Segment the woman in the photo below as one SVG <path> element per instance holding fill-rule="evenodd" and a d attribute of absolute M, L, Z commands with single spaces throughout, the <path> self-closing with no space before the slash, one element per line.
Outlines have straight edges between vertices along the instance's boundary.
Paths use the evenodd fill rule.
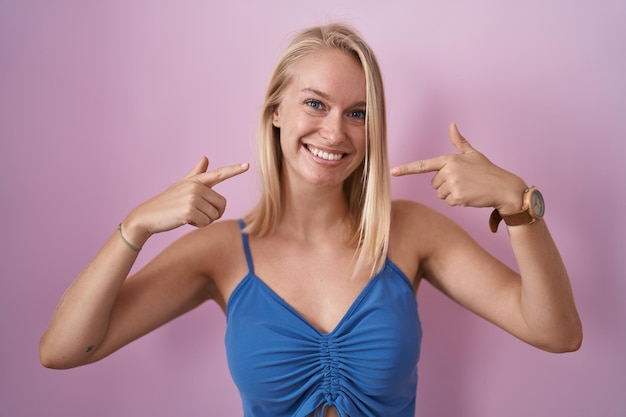
<path fill-rule="evenodd" d="M 493 207 L 493 231 L 504 217 L 521 275 L 513 271 L 486 252 L 452 221 L 417 202 L 391 201 L 387 158 L 384 94 L 380 71 L 371 49 L 352 29 L 338 24 L 304 30 L 292 41 L 274 72 L 267 93 L 259 131 L 259 167 L 264 187 L 258 206 L 244 219 L 219 221 L 226 203 L 211 187 L 249 169 L 246 163 L 209 171 L 206 157 L 182 180 L 130 212 L 113 235 L 65 293 L 40 344 L 41 362 L 51 368 L 70 368 L 100 360 L 121 347 L 208 300 L 215 300 L 227 315 L 226 346 L 231 373 L 241 393 L 245 416 L 413 416 L 421 329 L 414 297 L 421 280 L 426 279 L 454 300 L 522 340 L 547 351 L 561 352 L 577 350 L 583 336 L 566 271 L 546 226 L 540 194 L 515 175 L 496 166 L 474 149 L 451 123 L 449 137 L 459 153 L 411 163 L 391 169 L 392 176 L 436 171 L 432 183 L 439 197 L 451 205 Z M 199 228 L 179 239 L 137 273 L 127 278 L 139 250 L 150 236 L 188 223 Z"/>

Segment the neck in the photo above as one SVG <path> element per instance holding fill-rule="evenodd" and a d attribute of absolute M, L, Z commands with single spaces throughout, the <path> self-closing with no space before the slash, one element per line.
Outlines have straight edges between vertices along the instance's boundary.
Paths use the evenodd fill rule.
<path fill-rule="evenodd" d="M 277 231 L 282 234 L 286 234 L 299 239 L 310 240 L 322 239 L 330 235 L 334 240 L 339 236 L 346 237 L 351 229 L 351 219 L 348 210 L 348 205 L 341 186 L 333 187 L 320 187 L 312 185 L 304 187 L 289 187 L 285 185 L 282 190 L 283 213 L 278 226 Z"/>

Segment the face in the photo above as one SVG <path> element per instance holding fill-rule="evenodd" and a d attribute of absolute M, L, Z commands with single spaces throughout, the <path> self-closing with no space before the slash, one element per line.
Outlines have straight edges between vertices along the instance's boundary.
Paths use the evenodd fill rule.
<path fill-rule="evenodd" d="M 315 52 L 303 58 L 294 65 L 292 79 L 285 90 L 280 104 L 273 115 L 273 126 L 280 128 L 280 142 L 283 156 L 282 169 L 283 180 L 295 185 L 309 184 L 326 187 L 339 187 L 343 182 L 363 161 L 365 153 L 365 121 L 366 101 L 365 78 L 362 68 L 355 58 L 340 50 L 330 48 Z"/>

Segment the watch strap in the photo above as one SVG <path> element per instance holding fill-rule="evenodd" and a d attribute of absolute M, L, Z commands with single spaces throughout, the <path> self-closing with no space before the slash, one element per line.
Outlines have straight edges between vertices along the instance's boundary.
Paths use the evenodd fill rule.
<path fill-rule="evenodd" d="M 533 223 L 536 219 L 533 218 L 527 210 L 521 212 L 516 214 L 510 215 L 502 216 L 497 209 L 494 209 L 490 215 L 489 222 L 490 229 L 494 234 L 497 231 L 499 224 L 502 220 L 509 226 L 516 226 Z"/>

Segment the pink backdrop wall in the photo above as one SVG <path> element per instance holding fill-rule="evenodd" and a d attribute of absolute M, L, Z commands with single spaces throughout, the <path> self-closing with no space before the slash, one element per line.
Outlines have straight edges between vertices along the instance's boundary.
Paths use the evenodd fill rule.
<path fill-rule="evenodd" d="M 100 2 L 19 0 L 0 2 L 0 391 L 0 416 L 241 416 L 238 396 L 227 370 L 223 345 L 224 317 L 216 306 L 207 304 L 94 365 L 67 371 L 49 371 L 38 364 L 37 343 L 62 292 L 129 210 L 182 176 L 206 153 L 215 166 L 253 159 L 253 136 L 262 95 L 271 69 L 290 34 L 305 26 L 337 18 L 356 25 L 376 49 L 386 80 L 389 108 L 391 160 L 395 164 L 452 151 L 446 135 L 446 123 L 455 119 L 472 144 L 494 161 L 542 187 L 548 203 L 547 219 L 568 266 L 585 329 L 584 347 L 575 354 L 555 355 L 535 350 L 457 307 L 425 284 L 418 295 L 425 333 L 418 394 L 418 416 L 513 417 L 530 416 L 626 416 L 626 362 L 624 258 L 626 67 L 626 3 L 622 1 L 402 1 L 291 2 L 114 1 Z M 393 179 L 395 196 L 419 199 L 440 209 L 469 229 L 481 243 L 509 263 L 513 261 L 503 232 L 493 236 L 487 229 L 488 210 L 447 208 L 434 197 L 428 176 Z M 257 180 L 253 171 L 219 186 L 229 199 L 228 218 L 242 215 L 256 200 Z M 142 264 L 177 236 L 175 232 L 151 240 L 138 262 Z"/>

